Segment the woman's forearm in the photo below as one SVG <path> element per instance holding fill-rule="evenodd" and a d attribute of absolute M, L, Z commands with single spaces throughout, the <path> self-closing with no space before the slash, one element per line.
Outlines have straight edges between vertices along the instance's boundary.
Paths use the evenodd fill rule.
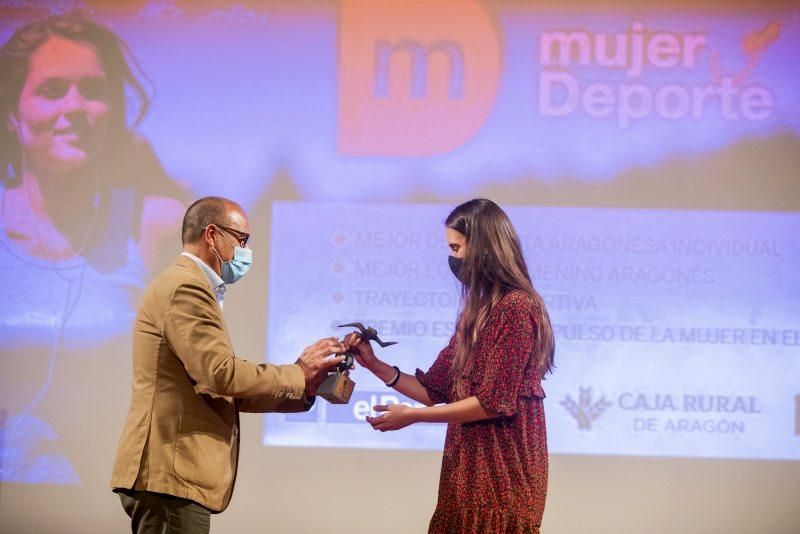
<path fill-rule="evenodd" d="M 448 404 L 432 406 L 416 409 L 414 415 L 416 422 L 442 423 L 465 423 L 494 418 L 500 415 L 485 410 L 476 397 L 474 396 Z"/>
<path fill-rule="evenodd" d="M 427 406 L 430 406 L 434 404 L 425 389 L 415 376 L 401 372 L 400 377 L 394 385 L 393 389 L 410 398 Z M 384 383 L 390 382 L 395 376 L 397 372 L 393 367 L 384 362 L 377 360 L 375 364 L 368 369 Z"/>

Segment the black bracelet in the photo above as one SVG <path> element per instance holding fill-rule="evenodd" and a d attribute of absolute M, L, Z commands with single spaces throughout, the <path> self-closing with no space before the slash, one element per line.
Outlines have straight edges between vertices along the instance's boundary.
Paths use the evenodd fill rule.
<path fill-rule="evenodd" d="M 389 382 L 388 382 L 384 384 L 388 387 L 392 387 L 398 382 L 401 375 L 401 373 L 400 369 L 396 366 L 391 366 L 395 369 L 396 373 L 396 374 L 393 379 Z"/>

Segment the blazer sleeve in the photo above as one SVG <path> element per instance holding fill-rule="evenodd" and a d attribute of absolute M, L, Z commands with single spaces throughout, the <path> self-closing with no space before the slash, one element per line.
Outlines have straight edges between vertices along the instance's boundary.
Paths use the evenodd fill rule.
<path fill-rule="evenodd" d="M 280 413 L 293 413 L 309 411 L 313 407 L 316 397 L 308 397 L 304 394 L 300 399 L 275 399 L 271 397 L 249 398 L 241 398 L 237 399 L 238 411 L 252 413 L 269 413 L 273 412 Z"/>
<path fill-rule="evenodd" d="M 231 346 L 227 333 L 223 326 L 224 320 L 219 307 L 210 290 L 198 281 L 184 281 L 174 289 L 164 313 L 163 330 L 162 334 L 166 342 L 181 361 L 189 375 L 199 388 L 223 396 L 246 398 L 269 398 L 278 406 L 282 401 L 302 399 L 306 381 L 301 369 L 295 365 L 255 364 L 236 357 Z"/>

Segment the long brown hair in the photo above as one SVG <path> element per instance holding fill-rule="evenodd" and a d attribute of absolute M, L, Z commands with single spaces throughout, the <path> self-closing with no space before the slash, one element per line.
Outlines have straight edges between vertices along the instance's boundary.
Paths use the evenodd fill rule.
<path fill-rule="evenodd" d="M 458 397 L 464 397 L 464 376 L 468 374 L 471 363 L 470 356 L 481 330 L 494 306 L 504 295 L 513 290 L 520 290 L 526 293 L 532 302 L 535 318 L 534 347 L 531 356 L 537 374 L 542 377 L 551 372 L 554 366 L 554 340 L 551 323 L 542 298 L 533 287 L 516 231 L 507 215 L 497 204 L 487 199 L 473 199 L 457 206 L 446 218 L 445 225 L 465 236 L 467 245 L 459 273 L 459 279 L 462 283 L 462 298 L 461 309 L 456 328 L 456 346 L 452 369 L 455 391 Z"/>

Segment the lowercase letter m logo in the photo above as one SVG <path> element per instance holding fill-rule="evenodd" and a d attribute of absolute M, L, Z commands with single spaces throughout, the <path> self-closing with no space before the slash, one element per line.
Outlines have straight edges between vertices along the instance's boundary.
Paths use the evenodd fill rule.
<path fill-rule="evenodd" d="M 477 0 L 342 0 L 340 5 L 339 48 L 339 80 L 338 147 L 341 154 L 359 156 L 430 156 L 450 151 L 460 146 L 478 132 L 491 111 L 499 83 L 501 60 L 495 27 Z"/>
<path fill-rule="evenodd" d="M 569 394 L 559 403 L 577 420 L 579 430 L 591 430 L 591 423 L 599 417 L 605 410 L 611 406 L 611 403 L 602 396 L 596 401 L 592 403 L 592 391 L 590 387 L 579 387 L 579 394 L 577 403 Z"/>

